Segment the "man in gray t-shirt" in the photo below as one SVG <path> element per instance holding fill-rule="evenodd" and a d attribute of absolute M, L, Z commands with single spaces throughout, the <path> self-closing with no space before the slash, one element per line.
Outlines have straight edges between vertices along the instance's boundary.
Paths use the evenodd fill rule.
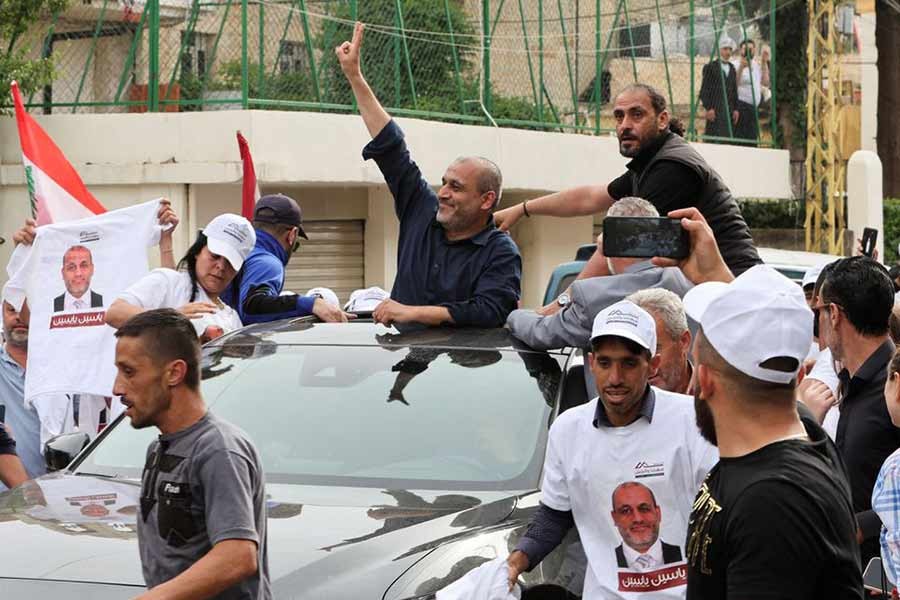
<path fill-rule="evenodd" d="M 170 308 L 143 312 L 129 320 L 117 332 L 116 364 L 118 369 L 114 393 L 119 395 L 134 428 L 156 426 L 162 434 L 149 447 L 142 477 L 141 512 L 138 518 L 138 539 L 144 578 L 150 590 L 140 598 L 144 600 L 188 594 L 192 600 L 271 600 L 266 549 L 266 518 L 263 469 L 257 451 L 241 430 L 209 413 L 199 390 L 200 345 L 193 327 L 188 319 Z"/>

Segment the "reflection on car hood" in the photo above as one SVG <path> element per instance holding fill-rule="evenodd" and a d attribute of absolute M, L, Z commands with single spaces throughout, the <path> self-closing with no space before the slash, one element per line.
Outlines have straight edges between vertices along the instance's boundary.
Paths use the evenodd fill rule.
<path fill-rule="evenodd" d="M 276 592 L 291 590 L 291 597 L 299 599 L 297 589 L 306 590 L 304 598 L 328 598 L 357 597 L 362 590 L 386 589 L 399 575 L 438 544 L 503 521 L 515 507 L 515 494 L 504 492 L 448 492 L 326 487 L 272 484 L 268 486 L 268 552 L 270 573 Z M 143 584 L 138 554 L 136 527 L 140 504 L 138 483 L 90 476 L 56 474 L 47 476 L 0 495 L 0 578 L 41 579 L 135 585 Z"/>

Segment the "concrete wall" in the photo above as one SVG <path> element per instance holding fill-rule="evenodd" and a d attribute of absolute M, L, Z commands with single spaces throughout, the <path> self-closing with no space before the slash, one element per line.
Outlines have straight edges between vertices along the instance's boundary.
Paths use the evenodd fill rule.
<path fill-rule="evenodd" d="M 176 238 L 176 253 L 185 250 L 195 231 L 220 212 L 239 210 L 241 168 L 235 140 L 235 130 L 240 129 L 250 143 L 263 191 L 285 191 L 300 200 L 307 219 L 366 219 L 366 284 L 390 287 L 395 269 L 397 224 L 391 200 L 375 163 L 362 161 L 360 151 L 369 138 L 362 121 L 357 116 L 271 111 L 219 111 L 182 114 L 51 115 L 37 118 L 69 158 L 98 199 L 111 209 L 164 195 L 171 198 L 183 220 Z M 609 181 L 623 172 L 626 160 L 618 154 L 615 138 L 456 125 L 400 118 L 412 152 L 427 180 L 438 183 L 447 164 L 460 155 L 476 153 L 495 160 L 503 169 L 506 189 L 502 206 L 574 185 Z M 578 244 L 592 242 L 592 217 L 577 219 L 536 218 L 524 221 L 514 233 L 524 256 L 524 306 L 538 305 L 549 273 L 556 264 L 571 259 Z M 790 198 L 789 157 L 786 151 L 699 144 L 695 145 L 739 197 Z M 0 118 L 0 234 L 8 238 L 24 219 L 28 210 L 18 138 L 12 118 Z M 0 246 L 0 263 L 8 259 L 11 245 Z"/>

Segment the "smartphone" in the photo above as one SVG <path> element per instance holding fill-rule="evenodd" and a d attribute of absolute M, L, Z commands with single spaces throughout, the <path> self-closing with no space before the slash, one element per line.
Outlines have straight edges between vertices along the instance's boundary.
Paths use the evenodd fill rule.
<path fill-rule="evenodd" d="M 6 409 L 4 404 L 0 404 L 0 423 L 5 423 L 5 413 Z"/>
<path fill-rule="evenodd" d="M 646 258 L 655 256 L 673 258 L 686 258 L 690 252 L 690 242 L 688 234 L 683 228 L 679 219 L 652 217 L 606 217 L 603 222 L 603 254 L 608 257 L 637 257 Z"/>
<path fill-rule="evenodd" d="M 877 229 L 866 227 L 863 231 L 861 243 L 862 247 L 862 252 L 865 256 L 872 257 L 876 246 L 878 231 Z"/>
<path fill-rule="evenodd" d="M 863 580 L 864 588 L 879 593 L 885 593 L 884 587 L 887 586 L 889 592 L 891 584 L 883 570 L 881 558 L 875 557 L 870 560 L 863 574 Z"/>

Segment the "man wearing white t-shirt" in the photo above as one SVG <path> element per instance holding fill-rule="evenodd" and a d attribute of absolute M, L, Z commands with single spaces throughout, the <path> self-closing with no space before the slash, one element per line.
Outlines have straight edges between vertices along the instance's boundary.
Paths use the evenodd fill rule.
<path fill-rule="evenodd" d="M 654 388 L 647 383 L 661 360 L 653 354 L 656 348 L 656 323 L 649 313 L 629 301 L 619 302 L 600 312 L 594 320 L 588 361 L 600 395 L 592 401 L 561 414 L 551 426 L 545 462 L 541 505 L 524 536 L 508 559 L 511 586 L 521 573 L 535 566 L 560 543 L 572 524 L 576 526 L 588 561 L 583 600 L 606 598 L 684 598 L 686 580 L 685 564 L 668 546 L 675 546 L 681 556 L 693 499 L 704 478 L 718 458 L 716 450 L 702 438 L 696 425 L 694 407 L 690 397 Z M 648 554 L 659 543 L 659 560 L 644 559 L 622 566 L 618 554 L 625 554 L 623 539 L 635 554 Z M 650 502 L 625 498 L 625 491 L 638 491 L 651 488 Z M 651 514 L 642 520 L 628 518 L 632 508 Z"/>

